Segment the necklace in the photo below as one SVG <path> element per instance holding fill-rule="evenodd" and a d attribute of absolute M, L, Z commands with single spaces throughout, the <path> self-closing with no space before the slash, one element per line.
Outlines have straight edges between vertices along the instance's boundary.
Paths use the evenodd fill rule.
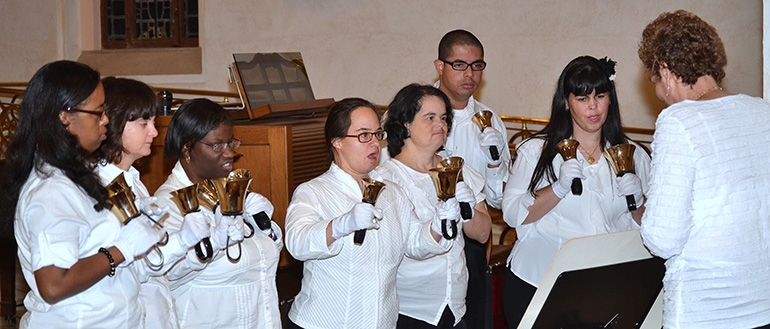
<path fill-rule="evenodd" d="M 705 90 L 696 96 L 693 100 L 697 100 L 699 99 L 707 93 L 717 89 L 721 91 L 723 91 L 723 89 L 717 85 L 715 85 L 715 86 Z"/>
<path fill-rule="evenodd" d="M 589 164 L 593 164 L 595 162 L 595 158 L 593 157 L 593 153 L 595 153 L 598 148 L 600 144 L 600 142 L 591 153 L 588 153 L 588 151 L 581 145 L 578 146 L 584 149 L 583 150 L 588 154 L 588 156 L 587 160 Z"/>

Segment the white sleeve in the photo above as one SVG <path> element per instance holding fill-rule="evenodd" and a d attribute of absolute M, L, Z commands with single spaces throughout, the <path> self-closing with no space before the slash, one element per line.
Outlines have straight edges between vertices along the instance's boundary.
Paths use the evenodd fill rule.
<path fill-rule="evenodd" d="M 652 147 L 655 156 L 652 160 L 652 168 L 650 186 L 647 196 L 646 208 L 642 221 L 641 233 L 644 243 L 653 254 L 666 259 L 681 253 L 693 225 L 692 217 L 693 187 L 695 172 L 696 157 L 681 122 L 666 115 L 661 115 L 656 124 Z"/>
<path fill-rule="evenodd" d="M 287 250 L 292 256 L 298 260 L 304 261 L 314 259 L 324 259 L 337 255 L 341 251 L 343 244 L 341 240 L 337 240 L 327 247 L 326 228 L 334 218 L 324 218 L 317 208 L 323 206 L 323 204 L 312 191 L 308 186 L 303 184 L 297 187 L 287 210 L 286 221 L 286 240 L 285 242 Z"/>
<path fill-rule="evenodd" d="M 532 140 L 521 144 L 518 150 L 518 156 L 512 167 L 508 181 L 506 185 L 503 197 L 503 207 L 502 209 L 504 221 L 511 227 L 516 228 L 518 237 L 524 237 L 532 225 L 526 224 L 522 224 L 529 213 L 528 208 L 534 204 L 534 197 L 530 194 L 529 189 L 530 181 L 533 175 L 539 156 L 540 147 L 534 147 L 537 145 L 542 145 L 542 143 L 536 143 L 540 140 Z"/>

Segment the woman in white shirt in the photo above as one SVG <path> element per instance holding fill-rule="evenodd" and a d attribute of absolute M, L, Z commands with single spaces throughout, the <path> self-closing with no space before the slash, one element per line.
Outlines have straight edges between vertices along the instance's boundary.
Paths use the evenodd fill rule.
<path fill-rule="evenodd" d="M 509 267 L 503 287 L 503 305 L 509 328 L 517 327 L 535 291 L 562 243 L 570 239 L 591 235 L 638 228 L 644 208 L 643 192 L 647 186 L 650 158 L 638 144 L 634 154 L 635 174 L 627 173 L 617 179 L 608 161 L 601 153 L 613 144 L 632 143 L 623 133 L 614 82 L 614 62 L 605 58 L 601 60 L 588 56 L 582 56 L 572 60 L 561 73 L 553 99 L 550 120 L 546 127 L 522 143 L 517 149 L 517 154 L 504 192 L 503 215 L 507 224 L 517 229 L 517 240 L 508 259 Z M 579 141 L 577 158 L 564 161 L 557 151 L 556 143 L 569 138 Z M 574 178 L 581 179 L 583 190 L 578 196 L 570 192 Z M 636 211 L 628 211 L 626 195 L 633 195 L 637 205 Z"/>
<path fill-rule="evenodd" d="M 668 105 L 657 118 L 653 144 L 652 178 L 647 209 L 643 218 L 641 232 L 644 243 L 653 254 L 666 259 L 666 272 L 663 282 L 663 328 L 770 328 L 770 167 L 767 163 L 767 155 L 770 151 L 770 104 L 761 98 L 727 93 L 719 84 L 725 76 L 726 54 L 724 46 L 715 28 L 692 13 L 679 10 L 662 14 L 644 29 L 638 51 L 639 56 L 658 97 Z"/>
<path fill-rule="evenodd" d="M 21 319 L 20 328 L 144 328 L 144 310 L 139 295 L 139 281 L 129 264 L 161 239 L 164 230 L 153 229 L 151 221 L 142 215 L 124 225 L 110 213 L 107 192 L 87 159 L 106 137 L 108 119 L 104 113 L 104 90 L 97 72 L 83 64 L 67 61 L 57 61 L 43 66 L 30 81 L 22 103 L 14 138 L 7 151 L 6 169 L 2 181 L 2 212 L 8 221 L 15 215 L 14 228 L 23 275 L 31 289 L 23 301 L 27 311 Z"/>
<path fill-rule="evenodd" d="M 271 221 L 272 228 L 262 231 L 257 229 L 250 237 L 244 238 L 244 219 L 251 223 L 251 227 L 258 228 L 252 216 L 264 211 L 271 217 L 274 209 L 270 201 L 257 193 L 249 193 L 244 203 L 244 215 L 234 218 L 220 215 L 219 211 L 213 213 L 201 205 L 200 212 L 206 216 L 212 226 L 211 243 L 215 254 L 211 260 L 201 262 L 192 251 L 165 274 L 170 281 L 180 328 L 255 328 L 264 329 L 281 328 L 281 323 L 275 277 L 280 251 L 283 246 L 280 230 L 276 223 Z M 185 217 L 171 199 L 171 192 L 200 182 L 206 179 L 225 177 L 232 171 L 237 149 L 241 142 L 234 137 L 232 116 L 221 106 L 207 99 L 194 99 L 184 103 L 174 115 L 167 131 L 164 154 L 167 159 L 178 159 L 171 174 L 155 193 L 158 205 L 170 207 L 165 223 L 171 233 L 184 228 Z M 240 241 L 241 259 L 232 263 L 227 256 L 226 248 L 233 258 L 237 258 L 239 247 L 232 243 Z"/>
<path fill-rule="evenodd" d="M 380 142 L 386 137 L 379 124 L 379 114 L 371 103 L 358 97 L 340 100 L 329 112 L 325 126 L 325 138 L 328 151 L 334 158 L 327 172 L 297 187 L 287 212 L 287 249 L 295 258 L 304 262 L 302 287 L 291 308 L 287 328 L 395 328 L 398 312 L 398 298 L 396 294 L 396 270 L 404 255 L 423 258 L 447 251 L 452 242 L 441 238 L 429 224 L 412 221 L 414 211 L 405 194 L 395 183 L 384 181 L 372 171 L 379 160 Z M 362 201 L 364 177 L 382 181 L 387 184 L 374 205 Z M 354 231 L 365 230 L 364 240 L 360 245 L 354 244 Z"/>
<path fill-rule="evenodd" d="M 398 270 L 397 285 L 399 297 L 399 316 L 397 328 L 467 328 L 463 319 L 466 309 L 465 300 L 468 282 L 468 274 L 465 261 L 463 234 L 484 244 L 488 240 L 491 229 L 491 222 L 482 191 L 485 179 L 468 165 L 463 168 L 464 181 L 456 183 L 456 197 L 439 202 L 434 184 L 428 173 L 429 169 L 435 168 L 443 158 L 436 153 L 443 147 L 452 124 L 453 113 L 447 96 L 437 88 L 427 85 L 412 84 L 400 89 L 389 106 L 385 127 L 388 134 L 388 149 L 391 159 L 379 166 L 376 171 L 385 178 L 396 182 L 407 194 L 417 213 L 417 223 L 433 223 L 438 232 L 442 232 L 441 223 L 436 218 L 458 221 L 457 232 L 453 245 L 449 252 L 426 259 L 405 258 Z M 459 202 L 468 202 L 473 216 L 469 219 L 460 219 Z"/>
<path fill-rule="evenodd" d="M 152 141 L 158 134 L 154 124 L 159 108 L 158 97 L 152 89 L 142 82 L 132 79 L 108 77 L 101 80 L 105 91 L 105 112 L 109 120 L 106 140 L 94 154 L 98 162 L 97 171 L 103 184 L 107 185 L 119 175 L 123 175 L 139 203 L 145 206 L 142 211 L 156 215 L 156 220 L 160 218 L 157 208 L 153 209 L 153 199 L 140 179 L 139 171 L 132 166 L 138 160 L 150 154 Z M 144 260 L 135 262 L 141 283 L 140 295 L 144 303 L 146 313 L 145 322 L 147 328 L 174 329 L 179 327 L 168 280 L 162 275 L 176 262 L 187 254 L 189 248 L 202 239 L 209 236 L 210 232 L 206 218 L 198 212 L 186 216 L 181 230 L 169 235 L 169 241 L 163 246 L 159 247 L 163 255 L 163 262 L 161 268 L 150 268 Z M 148 256 L 153 264 L 160 264 L 157 253 L 153 251 Z"/>

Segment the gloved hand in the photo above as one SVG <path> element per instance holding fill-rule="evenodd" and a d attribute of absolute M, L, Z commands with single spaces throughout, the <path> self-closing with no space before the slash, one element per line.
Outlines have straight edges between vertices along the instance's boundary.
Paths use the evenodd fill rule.
<path fill-rule="evenodd" d="M 223 216 L 223 221 L 227 226 L 227 234 L 230 240 L 230 243 L 239 242 L 244 240 L 244 226 L 243 217 L 240 215 L 234 217 L 228 216 Z"/>
<path fill-rule="evenodd" d="M 220 213 L 219 216 L 215 216 L 215 225 L 210 227 L 210 232 L 211 234 L 210 239 L 213 251 L 221 250 L 227 247 L 228 229 L 228 225 L 223 222 L 223 217 Z"/>
<path fill-rule="evenodd" d="M 479 133 L 479 143 L 487 160 L 488 164 L 495 166 L 499 165 L 503 158 L 499 155 L 503 152 L 508 152 L 505 141 L 502 134 L 497 130 L 492 127 L 486 127 L 483 132 Z M 490 152 L 490 146 L 496 146 L 498 151 L 498 159 L 494 160 Z"/>
<path fill-rule="evenodd" d="M 124 255 L 126 265 L 130 264 L 137 257 L 142 255 L 155 244 L 157 244 L 164 235 L 166 229 L 162 228 L 158 229 L 153 227 L 153 224 L 146 216 L 142 215 L 135 218 L 121 228 L 117 239 L 113 245 Z"/>
<path fill-rule="evenodd" d="M 184 220 L 181 229 L 177 232 L 182 249 L 187 249 L 193 246 L 203 239 L 211 235 L 211 230 L 209 229 L 208 218 L 206 215 L 199 211 L 190 213 L 184 216 Z"/>
<path fill-rule="evenodd" d="M 456 183 L 455 193 L 455 197 L 459 203 L 468 203 L 471 209 L 471 218 L 472 218 L 475 213 L 475 208 L 476 200 L 473 192 L 471 188 L 463 181 Z M 470 218 L 468 219 L 462 218 L 464 222 L 470 221 Z"/>
<path fill-rule="evenodd" d="M 382 217 L 382 214 L 373 205 L 363 202 L 359 202 L 348 212 L 333 220 L 332 221 L 332 238 L 339 239 L 351 233 L 360 229 L 379 228 L 378 219 Z"/>
<path fill-rule="evenodd" d="M 582 164 L 576 159 L 574 158 L 563 162 L 559 170 L 559 176 L 557 181 L 552 184 L 552 189 L 556 196 L 560 198 L 564 198 L 568 192 L 570 192 L 573 179 L 576 178 L 584 179 L 582 172 Z"/>
<path fill-rule="evenodd" d="M 136 197 L 135 203 L 138 209 L 143 213 L 151 217 L 152 219 L 157 221 L 168 213 L 169 207 L 168 204 L 162 208 L 155 205 L 158 199 L 157 197 L 146 197 L 144 198 L 140 197 Z"/>
<path fill-rule="evenodd" d="M 268 199 L 261 195 L 257 193 L 251 192 L 246 197 L 244 203 L 244 217 L 250 217 L 264 211 L 267 213 L 268 217 L 272 217 L 274 211 L 274 207 Z"/>
<path fill-rule="evenodd" d="M 618 192 L 619 196 L 633 195 L 637 205 L 637 208 L 643 204 L 643 200 L 642 185 L 640 178 L 636 174 L 632 173 L 627 173 L 622 176 L 616 178 L 618 186 Z"/>
<path fill-rule="evenodd" d="M 432 221 L 431 225 L 431 229 L 437 234 L 442 235 L 442 219 L 446 219 L 448 223 L 450 219 L 451 220 L 456 220 L 460 219 L 460 210 L 459 203 L 457 198 L 451 198 L 446 201 L 439 201 L 437 205 L 437 211 L 436 215 Z"/>

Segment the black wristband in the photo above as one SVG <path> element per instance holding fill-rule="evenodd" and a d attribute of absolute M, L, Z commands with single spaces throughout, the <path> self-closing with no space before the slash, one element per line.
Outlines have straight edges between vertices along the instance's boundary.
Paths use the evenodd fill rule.
<path fill-rule="evenodd" d="M 98 251 L 105 254 L 109 261 L 110 268 L 109 277 L 113 277 L 115 275 L 116 267 L 113 257 L 107 249 L 102 247 Z"/>

